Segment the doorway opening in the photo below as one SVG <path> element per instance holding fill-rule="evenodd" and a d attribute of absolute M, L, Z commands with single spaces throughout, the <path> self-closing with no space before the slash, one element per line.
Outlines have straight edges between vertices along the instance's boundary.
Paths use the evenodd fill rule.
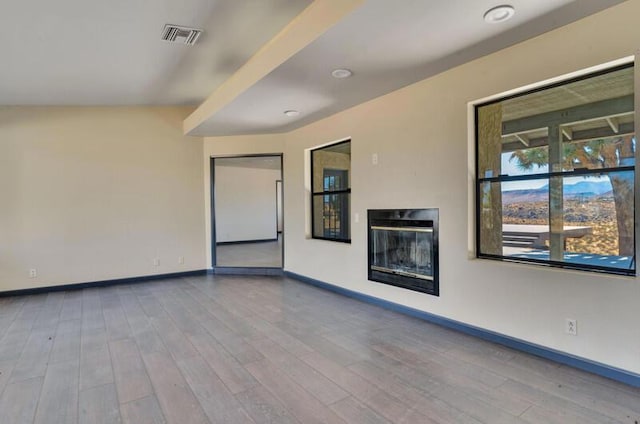
<path fill-rule="evenodd" d="M 215 274 L 239 274 L 278 275 L 282 274 L 284 255 L 284 234 L 282 154 L 261 154 L 217 157 L 211 157 L 211 207 L 212 265 Z"/>

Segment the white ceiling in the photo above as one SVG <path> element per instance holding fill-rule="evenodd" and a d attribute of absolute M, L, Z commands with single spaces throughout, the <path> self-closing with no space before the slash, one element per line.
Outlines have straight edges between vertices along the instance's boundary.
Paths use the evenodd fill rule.
<path fill-rule="evenodd" d="M 2 40 L 0 74 L 0 105 L 86 105 L 199 104 L 220 84 L 226 80 L 259 49 L 309 4 L 310 0 L 29 0 L 0 0 L 0 36 Z M 196 46 L 166 43 L 159 38 L 166 23 L 203 28 L 204 32 Z"/>
<path fill-rule="evenodd" d="M 310 4 L 312 0 L 1 0 L 0 37 L 3 41 L 0 71 L 0 105 L 130 105 L 199 104 L 233 75 L 252 56 Z M 366 0 L 362 5 L 273 71 L 220 109 L 191 131 L 190 135 L 220 135 L 286 132 L 463 63 L 584 17 L 623 1 L 619 0 L 508 0 L 516 9 L 516 16 L 505 24 L 487 25 L 481 17 L 487 9 L 503 2 L 496 0 Z M 160 41 L 162 29 L 165 23 L 202 28 L 205 32 L 196 46 L 189 47 Z M 343 81 L 330 78 L 331 70 L 338 67 L 353 69 L 354 76 Z M 289 109 L 300 110 L 300 116 L 291 119 L 282 113 Z"/>
<path fill-rule="evenodd" d="M 487 9 L 503 2 L 494 0 L 404 0 L 400 1 L 380 0 L 367 0 L 363 5 L 256 84 L 211 116 L 189 134 L 196 135 L 221 135 L 286 132 L 433 75 L 445 70 L 543 33 L 622 2 L 618 0 L 515 0 L 508 1 L 516 8 L 516 15 L 504 24 L 486 24 L 482 16 Z M 355 74 L 350 78 L 338 81 L 330 76 L 331 69 L 350 68 Z M 301 111 L 297 118 L 286 117 L 282 112 L 290 109 Z"/>

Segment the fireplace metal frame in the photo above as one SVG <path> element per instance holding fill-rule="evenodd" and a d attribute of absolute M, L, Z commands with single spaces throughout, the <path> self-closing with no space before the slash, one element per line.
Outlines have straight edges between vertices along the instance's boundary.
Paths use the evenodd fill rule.
<path fill-rule="evenodd" d="M 384 283 L 437 296 L 439 295 L 439 209 L 435 208 L 427 209 L 371 209 L 367 211 L 368 233 L 368 279 L 375 282 Z M 433 279 L 403 275 L 405 273 L 392 273 L 379 271 L 372 266 L 373 252 L 372 226 L 411 228 L 428 228 L 432 229 Z M 426 220 L 431 226 L 423 225 Z"/>

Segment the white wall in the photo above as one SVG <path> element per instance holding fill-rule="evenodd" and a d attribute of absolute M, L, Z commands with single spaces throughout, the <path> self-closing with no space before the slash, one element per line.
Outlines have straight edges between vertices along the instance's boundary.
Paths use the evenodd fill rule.
<path fill-rule="evenodd" d="M 193 109 L 177 107 L 1 107 L 0 112 L 0 258 L 0 291 L 193 270 L 206 268 L 204 243 L 202 139 L 182 136 L 182 121 Z M 29 278 L 28 270 L 37 268 L 38 278 Z M 160 266 L 153 266 L 153 258 L 160 258 Z M 178 256 L 184 256 L 184 264 L 178 264 Z"/>
<path fill-rule="evenodd" d="M 473 210 L 474 155 L 469 102 L 634 54 L 640 45 L 640 27 L 636 24 L 640 11 L 640 1 L 633 0 L 567 26 L 451 70 L 285 135 L 269 136 L 268 140 L 284 139 L 285 210 L 287 230 L 285 236 L 285 262 L 287 270 L 391 301 L 638 373 L 640 369 L 640 315 L 638 308 L 640 285 L 637 278 L 620 277 L 476 259 L 472 250 L 474 229 Z M 440 298 L 367 280 L 366 210 L 373 208 L 431 208 L 440 208 Z M 309 192 L 304 188 L 309 175 L 305 149 L 348 137 L 352 138 L 352 212 L 360 214 L 360 223 L 352 222 L 352 244 L 344 244 L 308 238 Z M 209 138 L 205 140 L 205 154 L 215 151 L 236 153 L 235 148 L 244 153 L 265 151 L 265 136 L 231 138 Z M 579 335 L 575 337 L 563 334 L 564 319 L 568 317 L 578 319 Z M 379 154 L 379 165 L 371 165 L 372 153 Z"/>
<path fill-rule="evenodd" d="M 228 242 L 277 239 L 277 214 L 276 181 L 281 178 L 280 170 L 253 168 L 233 166 L 222 166 L 218 164 L 225 159 L 218 159 L 215 165 L 215 207 L 216 239 L 217 243 Z"/>

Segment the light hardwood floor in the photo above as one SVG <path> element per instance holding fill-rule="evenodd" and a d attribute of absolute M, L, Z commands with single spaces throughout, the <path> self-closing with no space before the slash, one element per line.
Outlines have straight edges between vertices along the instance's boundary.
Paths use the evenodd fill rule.
<path fill-rule="evenodd" d="M 271 277 L 206 276 L 0 299 L 0 424 L 37 423 L 182 423 L 422 423 L 575 423 L 586 424 L 640 422 L 640 390 L 287 279 Z"/>
<path fill-rule="evenodd" d="M 230 267 L 282 267 L 282 236 L 279 234 L 278 241 L 229 244 L 220 244 L 216 246 L 216 265 Z"/>

